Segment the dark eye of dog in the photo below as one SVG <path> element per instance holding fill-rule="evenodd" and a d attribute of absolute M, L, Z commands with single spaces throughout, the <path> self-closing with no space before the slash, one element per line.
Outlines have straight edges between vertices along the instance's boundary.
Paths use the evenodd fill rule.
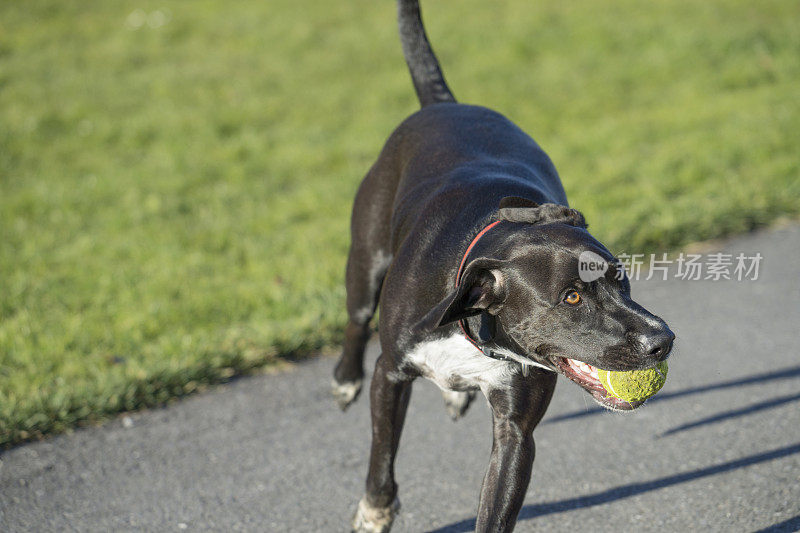
<path fill-rule="evenodd" d="M 568 292 L 564 298 L 564 302 L 570 305 L 578 305 L 581 301 L 581 296 L 577 291 L 573 290 Z"/>

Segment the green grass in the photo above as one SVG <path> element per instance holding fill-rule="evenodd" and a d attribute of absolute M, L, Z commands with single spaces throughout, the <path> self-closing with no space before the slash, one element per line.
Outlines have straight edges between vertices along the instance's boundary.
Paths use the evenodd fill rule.
<path fill-rule="evenodd" d="M 99 420 L 121 410 L 150 406 L 286 357 L 295 357 L 338 342 L 343 321 L 343 277 L 351 197 L 389 132 L 417 107 L 395 33 L 394 4 L 390 0 L 229 2 L 219 0 L 172 3 L 121 0 L 45 1 L 3 2 L 0 14 L 0 446 Z M 536 2 L 464 0 L 424 4 L 430 35 L 455 93 L 464 102 L 484 104 L 507 115 L 537 139 L 559 167 L 572 205 L 585 212 L 594 234 L 616 251 L 655 251 L 747 230 L 800 212 L 800 117 L 797 90 L 800 85 L 800 4 L 783 0 L 697 2 L 693 0 Z"/>

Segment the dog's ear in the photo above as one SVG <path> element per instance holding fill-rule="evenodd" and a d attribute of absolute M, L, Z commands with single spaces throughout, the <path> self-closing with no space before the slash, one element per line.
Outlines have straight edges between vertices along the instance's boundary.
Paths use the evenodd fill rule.
<path fill-rule="evenodd" d="M 423 317 L 414 329 L 421 331 L 431 331 L 437 328 L 480 313 L 484 311 L 495 315 L 502 307 L 506 297 L 503 275 L 501 269 L 504 262 L 485 258 L 477 258 L 468 264 L 462 273 L 461 280 L 457 287 Z"/>
<path fill-rule="evenodd" d="M 505 197 L 501 200 L 499 205 L 499 209 L 512 208 L 535 208 L 541 205 L 531 199 L 515 196 L 508 196 L 510 197 Z"/>
<path fill-rule="evenodd" d="M 587 228 L 584 216 L 578 211 L 558 204 L 550 203 L 539 204 L 529 199 L 518 197 L 506 197 L 501 200 L 498 213 L 498 219 L 513 222 L 518 222 L 534 224 L 563 223 L 582 228 Z"/>

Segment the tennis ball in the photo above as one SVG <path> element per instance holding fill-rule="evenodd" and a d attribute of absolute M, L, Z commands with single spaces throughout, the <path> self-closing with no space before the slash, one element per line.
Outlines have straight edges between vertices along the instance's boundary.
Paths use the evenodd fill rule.
<path fill-rule="evenodd" d="M 613 396 L 628 402 L 645 400 L 658 392 L 664 386 L 668 369 L 667 361 L 662 361 L 654 367 L 644 370 L 639 370 L 624 372 L 609 371 L 598 369 L 598 377 L 605 390 Z"/>

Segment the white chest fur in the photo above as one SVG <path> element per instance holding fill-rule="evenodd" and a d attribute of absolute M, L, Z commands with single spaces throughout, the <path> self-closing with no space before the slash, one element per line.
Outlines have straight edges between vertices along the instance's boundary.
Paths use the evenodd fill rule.
<path fill-rule="evenodd" d="M 461 335 L 457 335 L 433 341 L 428 341 L 417 344 L 408 355 L 408 360 L 414 364 L 425 377 L 433 381 L 443 390 L 470 390 L 479 388 L 485 391 L 496 388 L 503 388 L 509 385 L 512 377 L 519 367 L 517 364 L 490 358 L 479 351 Z"/>

